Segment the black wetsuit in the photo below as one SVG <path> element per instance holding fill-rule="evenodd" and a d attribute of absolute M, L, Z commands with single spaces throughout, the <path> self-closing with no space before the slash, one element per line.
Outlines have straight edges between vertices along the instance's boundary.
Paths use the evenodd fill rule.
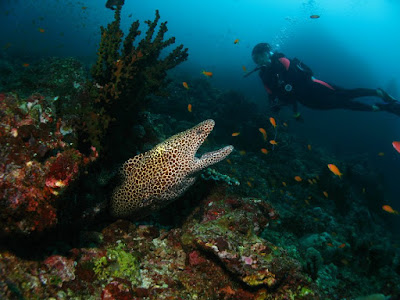
<path fill-rule="evenodd" d="M 355 89 L 345 89 L 314 78 L 310 68 L 302 63 L 296 58 L 289 60 L 281 53 L 274 53 L 271 58 L 271 62 L 270 66 L 261 66 L 259 74 L 263 82 L 265 88 L 269 95 L 270 102 L 273 109 L 277 110 L 284 105 L 292 105 L 295 112 L 297 112 L 297 104 L 298 102 L 309 108 L 316 109 L 347 109 L 361 111 L 373 111 L 372 105 L 354 101 L 355 98 L 371 96 L 379 97 L 376 89 L 357 88 Z"/>

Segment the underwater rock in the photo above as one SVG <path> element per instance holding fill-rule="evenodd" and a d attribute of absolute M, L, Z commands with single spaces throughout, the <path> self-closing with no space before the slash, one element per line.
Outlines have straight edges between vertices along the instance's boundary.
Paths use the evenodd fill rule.
<path fill-rule="evenodd" d="M 305 263 L 304 268 L 306 271 L 311 277 L 314 281 L 317 278 L 319 269 L 322 267 L 323 263 L 323 259 L 319 251 L 312 247 L 311 247 L 307 249 L 305 258 L 306 262 Z"/>
<path fill-rule="evenodd" d="M 271 222 L 278 217 L 276 213 L 270 205 L 263 200 L 252 198 L 240 198 L 232 196 L 224 196 L 216 193 L 204 201 L 200 218 L 195 218 L 189 221 L 186 232 L 182 237 L 182 243 L 195 249 L 190 255 L 190 263 L 201 260 L 192 258 L 198 256 L 205 257 L 220 264 L 238 280 L 249 287 L 255 287 L 259 288 L 257 295 L 261 297 L 267 291 L 273 290 L 275 299 L 284 299 L 294 294 L 298 297 L 308 296 L 314 299 L 318 299 L 318 292 L 309 283 L 306 277 L 301 274 L 300 264 L 292 258 L 288 257 L 284 250 L 257 236 Z"/>

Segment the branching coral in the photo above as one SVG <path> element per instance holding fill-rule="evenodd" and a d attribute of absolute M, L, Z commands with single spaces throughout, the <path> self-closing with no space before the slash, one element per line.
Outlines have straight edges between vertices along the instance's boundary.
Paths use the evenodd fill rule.
<path fill-rule="evenodd" d="M 136 39 L 141 34 L 138 21 L 133 22 L 124 40 L 123 33 L 120 28 L 121 16 L 121 5 L 115 11 L 115 19 L 105 28 L 101 26 L 101 37 L 96 64 L 92 67 L 93 84 L 92 82 L 90 97 L 95 99 L 94 104 L 90 104 L 87 126 L 92 144 L 99 147 L 99 140 L 106 131 L 111 121 L 118 120 L 122 123 L 128 119 L 133 120 L 132 116 L 145 107 L 148 102 L 148 96 L 152 94 L 161 95 L 167 82 L 166 71 L 174 67 L 187 59 L 189 49 L 184 49 L 182 45 L 178 46 L 164 58 L 160 58 L 161 51 L 175 42 L 174 36 L 164 41 L 164 36 L 167 31 L 167 22 L 161 23 L 156 34 L 156 28 L 160 18 L 159 12 L 157 10 L 154 21 L 146 21 L 148 28 L 144 37 L 138 43 Z"/>
<path fill-rule="evenodd" d="M 103 87 L 99 96 L 104 98 L 98 100 L 103 100 L 107 102 L 111 100 L 118 99 L 120 95 L 127 97 L 132 96 L 137 99 L 129 99 L 130 103 L 143 100 L 140 96 L 148 96 L 149 93 L 159 93 L 165 85 L 166 71 L 174 67 L 185 60 L 188 56 L 187 49 L 183 49 L 183 44 L 177 47 L 163 59 L 160 59 L 161 51 L 175 42 L 175 38 L 172 37 L 164 41 L 164 36 L 167 31 L 167 22 L 161 23 L 157 35 L 153 38 L 160 16 L 157 9 L 155 21 L 146 21 L 148 28 L 145 36 L 135 48 L 134 44 L 137 37 L 141 34 L 138 21 L 133 22 L 131 26 L 128 34 L 122 44 L 123 31 L 120 28 L 120 8 L 115 11 L 115 20 L 106 27 L 108 28 L 101 27 L 101 39 L 99 48 L 97 61 L 92 70 L 92 75 L 97 84 Z"/>

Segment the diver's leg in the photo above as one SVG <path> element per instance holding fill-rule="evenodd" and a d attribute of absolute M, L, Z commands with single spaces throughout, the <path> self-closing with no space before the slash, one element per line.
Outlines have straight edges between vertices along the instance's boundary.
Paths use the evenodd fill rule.
<path fill-rule="evenodd" d="M 346 98 L 351 99 L 362 97 L 377 97 L 381 98 L 384 102 L 389 103 L 396 102 L 396 99 L 390 95 L 385 91 L 383 89 L 377 88 L 379 89 L 355 88 L 357 89 L 337 89 L 335 92 L 339 95 Z"/>
<path fill-rule="evenodd" d="M 355 101 L 349 100 L 345 101 L 342 101 L 342 106 L 341 108 L 357 111 L 377 111 L 381 109 L 375 105 L 370 105 L 363 103 Z"/>
<path fill-rule="evenodd" d="M 308 97 L 308 103 L 303 103 L 303 104 L 312 108 L 319 109 L 327 110 L 332 109 L 346 109 L 356 111 L 375 111 L 380 109 L 372 105 L 360 102 L 354 101 L 339 94 L 335 93 L 335 94 L 326 95 L 323 97 L 321 97 L 317 100 L 309 100 L 314 98 L 312 97 Z M 310 106 L 310 101 L 312 103 Z"/>
<path fill-rule="evenodd" d="M 303 99 L 302 104 L 311 108 L 320 109 L 347 109 L 357 111 L 378 111 L 381 109 L 377 106 L 355 101 L 354 100 L 358 98 L 365 97 L 379 97 L 377 90 L 364 88 L 348 89 L 341 88 L 337 86 L 330 88 L 324 85 L 317 82 L 312 85 L 312 94 L 307 96 Z"/>
<path fill-rule="evenodd" d="M 354 88 L 356 89 L 337 89 L 335 90 L 335 94 L 344 98 L 351 99 L 362 97 L 366 97 L 370 96 L 379 97 L 379 95 L 376 89 L 358 88 Z"/>

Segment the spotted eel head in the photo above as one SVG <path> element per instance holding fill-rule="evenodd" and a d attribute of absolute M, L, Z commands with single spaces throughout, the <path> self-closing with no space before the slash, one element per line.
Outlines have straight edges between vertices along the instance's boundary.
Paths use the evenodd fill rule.
<path fill-rule="evenodd" d="M 182 135 L 182 141 L 180 142 L 182 145 L 186 144 L 190 144 L 186 149 L 191 153 L 186 154 L 194 157 L 197 151 L 211 132 L 213 129 L 215 125 L 215 121 L 211 119 L 208 119 L 189 129 L 181 133 Z"/>

